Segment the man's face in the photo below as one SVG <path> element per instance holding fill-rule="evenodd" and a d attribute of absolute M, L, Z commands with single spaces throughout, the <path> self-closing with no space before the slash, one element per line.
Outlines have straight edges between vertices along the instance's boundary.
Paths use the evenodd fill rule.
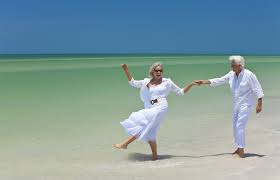
<path fill-rule="evenodd" d="M 241 71 L 242 69 L 240 64 L 238 64 L 232 63 L 231 66 L 232 70 L 236 73 L 242 72 Z"/>

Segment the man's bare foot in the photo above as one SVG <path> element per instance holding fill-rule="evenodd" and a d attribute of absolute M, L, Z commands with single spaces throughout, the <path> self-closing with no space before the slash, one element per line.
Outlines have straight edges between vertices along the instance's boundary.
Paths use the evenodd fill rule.
<path fill-rule="evenodd" d="M 238 150 L 238 149 L 237 147 L 236 151 L 235 151 L 231 154 L 233 155 L 237 154 Z"/>
<path fill-rule="evenodd" d="M 234 157 L 240 159 L 242 159 L 246 157 L 238 154 L 235 154 Z"/>
<path fill-rule="evenodd" d="M 241 158 L 245 158 L 245 155 L 243 154 L 238 154 L 240 153 L 236 154 Z"/>
<path fill-rule="evenodd" d="M 233 157 L 237 159 L 240 159 L 240 156 L 238 154 L 234 154 Z"/>
<path fill-rule="evenodd" d="M 242 148 L 238 148 L 237 153 L 235 154 L 237 158 L 245 158 L 245 156 L 244 149 Z"/>
<path fill-rule="evenodd" d="M 127 145 L 123 144 L 115 144 L 114 147 L 118 149 L 127 149 Z"/>

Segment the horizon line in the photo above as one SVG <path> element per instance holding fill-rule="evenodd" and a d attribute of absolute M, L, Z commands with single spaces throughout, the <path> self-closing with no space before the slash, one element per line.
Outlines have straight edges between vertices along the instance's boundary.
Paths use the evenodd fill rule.
<path fill-rule="evenodd" d="M 280 56 L 280 52 L 279 54 L 275 53 L 154 53 L 150 52 L 142 53 L 116 53 L 110 52 L 108 53 L 0 53 L 0 56 L 6 56 L 25 55 L 32 55 L 36 56 L 45 55 L 59 55 L 57 56 L 64 55 L 168 55 L 179 55 L 196 56 L 225 56 L 234 55 L 251 56 L 257 55 L 258 56 Z"/>

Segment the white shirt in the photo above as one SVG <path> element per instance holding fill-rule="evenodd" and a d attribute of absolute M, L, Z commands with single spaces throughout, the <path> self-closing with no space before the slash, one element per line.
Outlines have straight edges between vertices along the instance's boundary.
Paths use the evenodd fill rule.
<path fill-rule="evenodd" d="M 163 78 L 161 84 L 154 86 L 150 86 L 148 89 L 147 84 L 152 80 L 148 78 L 146 78 L 143 80 L 134 80 L 133 77 L 131 81 L 129 81 L 129 83 L 130 85 L 137 88 L 141 88 L 140 93 L 141 100 L 144 102 L 145 107 L 150 107 L 151 103 L 150 101 L 156 99 L 162 98 L 166 98 L 169 94 L 170 92 L 174 92 L 178 95 L 184 95 L 184 91 L 183 88 L 179 88 L 172 80 L 167 78 Z"/>
<path fill-rule="evenodd" d="M 237 76 L 235 72 L 231 71 L 223 77 L 219 78 L 210 79 L 209 81 L 211 82 L 210 86 L 214 86 L 213 87 L 225 84 L 225 83 L 229 83 L 233 97 L 234 105 L 234 109 L 241 108 L 239 107 L 246 106 L 252 106 L 254 102 L 254 95 L 258 98 L 262 98 L 264 95 L 263 91 L 260 84 L 255 75 L 255 74 L 250 71 L 246 69 L 245 69 L 240 72 L 238 76 Z"/>

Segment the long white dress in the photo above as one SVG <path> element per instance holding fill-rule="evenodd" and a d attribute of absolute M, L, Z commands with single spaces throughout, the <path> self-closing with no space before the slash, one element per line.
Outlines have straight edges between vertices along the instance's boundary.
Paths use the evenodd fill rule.
<path fill-rule="evenodd" d="M 140 110 L 136 112 L 131 113 L 131 115 L 125 120 L 120 123 L 124 128 L 127 133 L 132 136 L 136 137 L 140 140 L 145 142 L 152 141 L 156 141 L 156 134 L 158 130 L 160 125 L 164 118 L 168 109 L 168 103 L 166 99 L 170 92 L 174 92 L 178 95 L 184 95 L 184 91 L 175 84 L 173 82 L 171 79 L 163 78 L 161 84 L 154 86 L 147 87 L 147 84 L 152 80 L 148 78 L 143 79 L 145 80 L 136 80 L 132 79 L 129 83 L 132 87 L 141 88 L 140 93 L 141 100 L 143 101 L 145 109 Z M 154 100 L 157 99 L 158 103 L 151 104 L 151 100 Z"/>

